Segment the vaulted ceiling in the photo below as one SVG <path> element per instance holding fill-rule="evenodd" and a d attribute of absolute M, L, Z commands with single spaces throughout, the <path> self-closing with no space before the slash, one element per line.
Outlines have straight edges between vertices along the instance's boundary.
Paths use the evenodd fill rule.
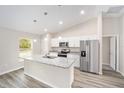
<path fill-rule="evenodd" d="M 42 34 L 48 32 L 52 32 L 61 31 L 65 29 L 69 28 L 77 24 L 79 24 L 92 18 L 96 17 L 101 7 L 102 7 L 103 10 L 106 11 L 108 10 L 110 6 L 96 6 L 74 5 L 43 5 L 35 6 L 37 5 L 14 6 L 10 5 L 12 6 L 0 6 L 0 27 L 2 27 L 10 29 L 14 29 L 14 30 L 26 32 L 38 34 Z M 82 15 L 81 13 L 82 10 Z"/>

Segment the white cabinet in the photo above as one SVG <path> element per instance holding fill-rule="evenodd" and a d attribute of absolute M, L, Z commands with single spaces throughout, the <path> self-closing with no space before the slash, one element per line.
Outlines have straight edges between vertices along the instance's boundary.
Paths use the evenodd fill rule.
<path fill-rule="evenodd" d="M 51 46 L 54 47 L 59 47 L 59 40 L 57 39 L 52 39 L 51 42 Z"/>
<path fill-rule="evenodd" d="M 76 40 L 74 40 L 74 45 L 75 43 L 74 47 L 80 47 L 80 40 L 78 39 Z"/>
<path fill-rule="evenodd" d="M 69 47 L 75 47 L 75 43 L 73 39 L 69 39 L 68 41 L 69 43 Z"/>
<path fill-rule="evenodd" d="M 59 40 L 58 38 L 55 38 L 51 40 L 51 46 L 54 47 L 59 47 L 59 42 L 68 42 L 69 43 L 69 47 L 80 47 L 80 39 L 76 38 L 63 38 Z"/>
<path fill-rule="evenodd" d="M 55 38 L 51 40 L 51 46 L 54 47 L 59 47 L 59 42 L 68 42 L 68 39 L 64 38 L 61 39 Z"/>
<path fill-rule="evenodd" d="M 70 40 L 67 38 L 63 38 L 58 41 L 60 42 L 68 42 Z"/>
<path fill-rule="evenodd" d="M 71 39 L 69 39 L 69 47 L 80 47 L 80 40 L 75 38 Z"/>
<path fill-rule="evenodd" d="M 61 39 L 55 38 L 54 37 L 51 41 L 51 46 L 54 47 L 59 47 L 59 42 L 69 42 L 69 47 L 80 47 L 80 40 L 97 40 L 98 38 L 96 35 L 94 36 L 90 36 L 76 37 L 62 37 Z"/>

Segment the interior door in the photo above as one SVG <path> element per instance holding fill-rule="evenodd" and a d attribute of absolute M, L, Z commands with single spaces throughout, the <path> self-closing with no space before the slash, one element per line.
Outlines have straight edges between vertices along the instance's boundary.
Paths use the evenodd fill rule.
<path fill-rule="evenodd" d="M 112 70 L 116 70 L 116 55 L 117 48 L 116 44 L 117 46 L 116 41 L 116 37 L 111 37 L 110 40 L 110 66 L 114 69 Z"/>

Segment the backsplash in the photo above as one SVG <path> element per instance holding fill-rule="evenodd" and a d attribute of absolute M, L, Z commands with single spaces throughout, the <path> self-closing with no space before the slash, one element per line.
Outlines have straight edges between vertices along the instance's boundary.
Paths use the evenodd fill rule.
<path fill-rule="evenodd" d="M 62 51 L 60 50 L 64 48 L 57 47 L 53 47 L 49 50 L 53 52 L 57 52 Z M 70 50 L 70 52 L 80 52 L 80 48 L 71 48 L 73 47 L 69 48 Z M 67 47 L 67 49 L 68 49 L 68 48 Z"/>

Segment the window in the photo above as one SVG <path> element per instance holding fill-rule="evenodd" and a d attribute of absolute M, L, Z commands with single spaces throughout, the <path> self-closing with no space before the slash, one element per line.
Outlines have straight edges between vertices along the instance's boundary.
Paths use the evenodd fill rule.
<path fill-rule="evenodd" d="M 19 50 L 19 56 L 30 56 L 32 53 L 32 48 L 33 44 L 31 39 L 25 38 L 21 38 L 19 41 L 19 48 L 20 52 Z"/>
<path fill-rule="evenodd" d="M 24 51 L 31 50 L 31 40 L 29 39 L 20 39 L 19 43 L 19 47 L 21 51 Z"/>

